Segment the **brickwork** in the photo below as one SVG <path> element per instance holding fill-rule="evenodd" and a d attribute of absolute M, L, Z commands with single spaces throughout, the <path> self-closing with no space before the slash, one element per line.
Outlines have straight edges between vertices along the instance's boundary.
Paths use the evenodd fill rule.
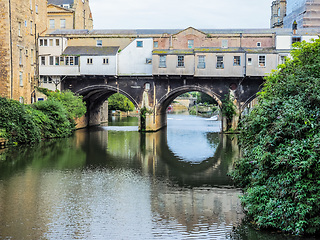
<path fill-rule="evenodd" d="M 25 103 L 31 103 L 32 93 L 34 89 L 36 70 L 36 55 L 37 51 L 36 44 L 36 33 L 42 32 L 45 30 L 46 16 L 46 1 L 40 0 L 33 0 L 29 1 L 21 0 L 12 0 L 4 3 L 3 0 L 0 4 L 1 11 L 0 26 L 0 57 L 1 55 L 0 64 L 0 95 L 22 101 Z M 12 46 L 10 44 L 10 31 L 11 33 Z M 11 19 L 9 12 L 9 5 L 11 8 Z"/>

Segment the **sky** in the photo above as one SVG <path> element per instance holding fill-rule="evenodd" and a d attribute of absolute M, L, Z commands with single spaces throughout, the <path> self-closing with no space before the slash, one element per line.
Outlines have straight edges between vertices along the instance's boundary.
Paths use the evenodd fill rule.
<path fill-rule="evenodd" d="M 227 29 L 266 28 L 270 28 L 270 16 L 272 0 L 156 0 L 90 0 L 90 5 L 93 16 L 94 25 L 94 29 L 184 29 L 190 26 L 199 29 Z"/>

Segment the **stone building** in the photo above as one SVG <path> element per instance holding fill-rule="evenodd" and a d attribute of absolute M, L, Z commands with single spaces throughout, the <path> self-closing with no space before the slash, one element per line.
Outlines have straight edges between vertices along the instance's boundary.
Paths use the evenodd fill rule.
<path fill-rule="evenodd" d="M 92 15 L 89 4 L 89 0 L 48 0 L 48 5 L 47 9 L 48 19 L 47 25 L 48 31 L 46 32 L 51 32 L 57 29 L 84 29 L 93 30 L 93 22 Z"/>
<path fill-rule="evenodd" d="M 320 28 L 320 17 L 319 19 L 320 11 L 320 0 L 276 0 L 272 2 L 271 11 L 271 18 L 270 22 L 271 28 L 289 28 L 293 30 L 297 30 L 299 28 Z"/>
<path fill-rule="evenodd" d="M 282 28 L 283 26 L 283 20 L 286 15 L 286 0 L 277 0 L 272 2 L 271 10 L 271 14 L 270 27 L 273 28 Z"/>
<path fill-rule="evenodd" d="M 33 98 L 34 90 L 34 86 L 37 82 L 37 35 L 45 31 L 46 29 L 46 14 L 47 0 L 9 0 L 9 1 L 0 1 L 0 11 L 1 9 L 0 21 L 0 96 L 14 99 L 26 103 L 31 103 Z"/>

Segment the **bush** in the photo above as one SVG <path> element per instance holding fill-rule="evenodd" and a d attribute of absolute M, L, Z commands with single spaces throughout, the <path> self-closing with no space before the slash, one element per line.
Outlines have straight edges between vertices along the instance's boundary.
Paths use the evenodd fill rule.
<path fill-rule="evenodd" d="M 296 235 L 317 233 L 320 229 L 320 84 L 320 40 L 316 40 L 312 43 L 297 43 L 292 53 L 292 59 L 287 59 L 286 63 L 279 66 L 279 69 L 268 76 L 264 87 L 259 97 L 259 103 L 241 123 L 241 132 L 240 141 L 244 157 L 235 165 L 235 169 L 231 174 L 236 183 L 245 189 L 242 200 L 247 216 L 260 228 L 276 228 Z"/>

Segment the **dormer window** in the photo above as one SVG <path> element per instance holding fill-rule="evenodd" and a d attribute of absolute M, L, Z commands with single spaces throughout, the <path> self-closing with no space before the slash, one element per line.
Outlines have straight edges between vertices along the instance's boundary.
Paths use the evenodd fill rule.
<path fill-rule="evenodd" d="M 70 8 L 70 4 L 65 4 L 61 5 L 61 7 L 68 9 Z"/>
<path fill-rule="evenodd" d="M 102 45 L 102 40 L 97 40 L 96 42 L 96 46 L 97 46 L 101 47 Z"/>

